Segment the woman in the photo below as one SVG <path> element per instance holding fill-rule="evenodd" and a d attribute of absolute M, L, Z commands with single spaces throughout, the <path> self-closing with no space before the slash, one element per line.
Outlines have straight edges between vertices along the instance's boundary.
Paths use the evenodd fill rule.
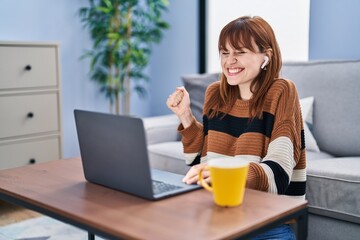
<path fill-rule="evenodd" d="M 222 30 L 219 37 L 218 48 L 220 55 L 222 72 L 220 80 L 210 85 L 206 90 L 203 114 L 203 124 L 196 121 L 191 112 L 189 96 L 185 88 L 178 88 L 167 100 L 168 107 L 177 115 L 181 122 L 178 130 L 182 137 L 186 164 L 193 166 L 182 180 L 188 184 L 198 182 L 198 171 L 206 166 L 206 161 L 212 158 L 228 156 L 246 158 L 250 163 L 246 187 L 276 194 L 305 198 L 306 174 L 305 144 L 299 99 L 294 84 L 290 81 L 278 77 L 282 65 L 281 54 L 272 28 L 266 21 L 259 17 L 249 17 L 245 16 L 234 20 L 227 24 Z M 277 238 L 284 239 L 293 239 L 294 235 L 289 226 L 284 224 L 264 234 L 255 239 Z M 209 173 L 206 169 L 203 174 L 207 182 L 212 182 Z"/>

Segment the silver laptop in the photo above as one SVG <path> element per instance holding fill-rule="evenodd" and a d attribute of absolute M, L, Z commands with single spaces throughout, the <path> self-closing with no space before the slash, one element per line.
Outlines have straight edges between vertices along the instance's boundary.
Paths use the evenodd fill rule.
<path fill-rule="evenodd" d="M 94 112 L 79 110 L 74 110 L 75 119 L 80 149 L 84 173 L 84 175 L 87 181 L 118 190 L 150 200 L 154 200 L 172 196 L 200 188 L 200 185 L 188 185 L 182 182 L 182 175 L 150 168 L 144 126 L 142 120 L 138 118 Z"/>

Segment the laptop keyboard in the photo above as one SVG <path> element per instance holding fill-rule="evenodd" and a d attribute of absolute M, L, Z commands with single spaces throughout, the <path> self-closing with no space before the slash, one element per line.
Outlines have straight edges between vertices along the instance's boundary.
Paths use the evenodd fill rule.
<path fill-rule="evenodd" d="M 159 181 L 153 180 L 152 179 L 153 190 L 155 195 L 166 192 L 178 189 L 179 189 L 182 187 L 174 185 Z"/>

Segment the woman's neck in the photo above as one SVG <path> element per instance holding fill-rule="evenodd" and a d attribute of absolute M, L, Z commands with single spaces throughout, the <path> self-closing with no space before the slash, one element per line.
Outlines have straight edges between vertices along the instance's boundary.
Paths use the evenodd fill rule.
<path fill-rule="evenodd" d="M 246 86 L 239 86 L 240 96 L 241 100 L 250 100 L 253 95 L 253 94 L 250 89 L 250 87 Z"/>

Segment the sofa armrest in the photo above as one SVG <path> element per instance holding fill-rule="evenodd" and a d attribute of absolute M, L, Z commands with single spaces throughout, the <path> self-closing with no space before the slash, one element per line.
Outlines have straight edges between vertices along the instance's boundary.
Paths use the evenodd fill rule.
<path fill-rule="evenodd" d="M 179 126 L 179 121 L 176 115 L 174 114 L 170 114 L 168 115 L 164 115 L 151 117 L 147 117 L 143 118 L 144 126 L 146 134 L 147 142 L 148 145 L 165 142 L 171 141 L 175 141 L 179 140 L 179 136 L 177 130 L 178 124 Z"/>

